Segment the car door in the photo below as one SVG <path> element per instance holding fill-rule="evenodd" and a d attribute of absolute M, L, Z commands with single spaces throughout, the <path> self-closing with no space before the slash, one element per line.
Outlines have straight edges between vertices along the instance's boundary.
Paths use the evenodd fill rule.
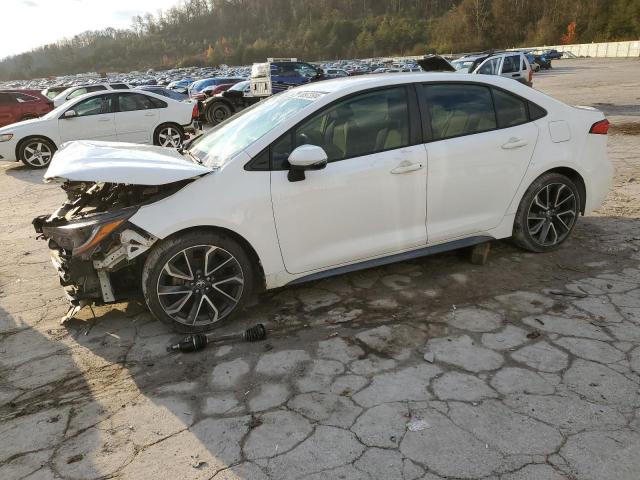
<path fill-rule="evenodd" d="M 427 123 L 424 128 L 431 139 L 426 145 L 429 162 L 427 193 L 427 227 L 430 243 L 438 243 L 487 231 L 498 226 L 504 216 L 529 165 L 538 137 L 538 127 L 529 121 L 527 102 L 508 92 L 477 83 L 430 83 L 422 85 L 420 92 L 420 103 Z"/>
<path fill-rule="evenodd" d="M 501 69 L 501 76 L 514 79 L 519 81 L 523 81 L 523 73 L 521 67 L 521 59 L 520 55 L 509 55 L 504 57 Z"/>
<path fill-rule="evenodd" d="M 138 143 L 152 143 L 152 139 L 153 131 L 158 123 L 158 111 L 153 101 L 147 96 L 141 93 L 127 92 L 125 93 L 118 93 L 118 108 L 115 115 L 116 131 L 118 141 Z"/>
<path fill-rule="evenodd" d="M 501 71 L 502 61 L 502 56 L 494 56 L 486 59 L 479 65 L 474 73 L 488 75 L 499 75 Z"/>
<path fill-rule="evenodd" d="M 299 273 L 320 269 L 419 247 L 426 244 L 426 151 L 420 140 L 419 123 L 415 100 L 408 102 L 415 92 L 402 86 L 361 93 L 339 101 L 320 112 L 315 113 L 271 146 L 271 186 L 272 202 L 280 248 L 287 271 Z M 307 172 L 303 181 L 288 180 L 288 157 L 295 146 L 310 144 L 322 147 L 328 156 L 328 163 L 325 169 Z"/>
<path fill-rule="evenodd" d="M 0 127 L 10 124 L 17 121 L 19 105 L 15 99 L 12 95 L 8 93 L 0 92 Z"/>
<path fill-rule="evenodd" d="M 61 141 L 64 142 L 74 140 L 92 139 L 113 141 L 116 139 L 114 105 L 114 94 L 105 93 L 107 94 L 96 95 L 73 104 L 66 108 L 59 118 L 58 122 Z M 65 117 L 65 113 L 70 110 L 75 111 L 76 116 L 70 117 Z"/>

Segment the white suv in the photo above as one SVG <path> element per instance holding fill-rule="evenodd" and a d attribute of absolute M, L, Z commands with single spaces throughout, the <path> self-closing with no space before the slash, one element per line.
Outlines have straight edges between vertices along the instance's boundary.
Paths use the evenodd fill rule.
<path fill-rule="evenodd" d="M 130 144 L 73 142 L 56 154 L 44 178 L 61 182 L 69 200 L 53 214 L 35 218 L 34 227 L 48 242 L 56 269 L 72 303 L 71 313 L 86 304 L 124 301 L 140 289 L 155 317 L 191 332 L 210 329 L 246 305 L 253 292 L 316 279 L 508 237 L 528 251 L 545 252 L 558 248 L 572 232 L 579 215 L 598 208 L 610 187 L 612 167 L 607 158 L 607 121 L 600 110 L 571 107 L 537 91 L 501 77 L 444 73 L 396 73 L 392 75 L 359 76 L 308 84 L 274 95 L 242 111 L 195 140 L 182 151 Z"/>
<path fill-rule="evenodd" d="M 485 59 L 471 72 L 475 74 L 496 75 L 514 79 L 530 87 L 533 85 L 533 70 L 526 57 L 522 52 L 502 52 L 491 54 Z"/>

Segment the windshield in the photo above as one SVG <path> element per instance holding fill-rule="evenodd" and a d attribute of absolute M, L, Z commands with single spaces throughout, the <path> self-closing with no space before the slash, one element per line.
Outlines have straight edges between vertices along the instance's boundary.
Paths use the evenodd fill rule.
<path fill-rule="evenodd" d="M 261 101 L 237 115 L 222 123 L 201 137 L 188 150 L 206 166 L 220 166 L 241 151 L 284 121 L 310 105 L 315 100 L 325 94 L 318 92 L 303 91 L 299 92 L 292 90 Z"/>

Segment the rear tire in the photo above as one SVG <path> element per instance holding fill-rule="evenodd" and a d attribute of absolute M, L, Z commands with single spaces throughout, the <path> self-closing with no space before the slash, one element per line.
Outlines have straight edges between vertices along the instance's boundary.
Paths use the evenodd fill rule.
<path fill-rule="evenodd" d="M 516 214 L 513 232 L 513 240 L 519 247 L 532 252 L 541 253 L 556 250 L 568 237 L 574 228 L 578 218 L 581 202 L 580 193 L 574 182 L 566 176 L 556 173 L 546 173 L 537 178 L 526 191 L 521 201 Z"/>
<path fill-rule="evenodd" d="M 183 128 L 179 125 L 175 124 L 163 124 L 156 129 L 153 137 L 154 145 L 173 148 L 177 148 L 181 146 L 182 142 L 185 137 Z"/>
<path fill-rule="evenodd" d="M 256 269 L 249 256 L 242 246 L 231 237 L 223 233 L 207 231 L 195 231 L 169 238 L 157 244 L 146 259 L 142 275 L 142 288 L 144 297 L 148 307 L 155 317 L 172 326 L 175 331 L 191 333 L 207 331 L 218 327 L 226 323 L 245 307 L 253 294 L 253 288 L 256 283 Z"/>
<path fill-rule="evenodd" d="M 54 143 L 48 139 L 43 137 L 31 137 L 21 143 L 18 152 L 18 157 L 28 168 L 35 169 L 42 169 L 48 167 L 56 150 L 56 147 Z"/>
<path fill-rule="evenodd" d="M 208 123 L 215 125 L 221 123 L 233 115 L 233 113 L 230 107 L 224 103 L 220 102 L 213 102 L 207 107 L 206 112 L 206 118 Z"/>

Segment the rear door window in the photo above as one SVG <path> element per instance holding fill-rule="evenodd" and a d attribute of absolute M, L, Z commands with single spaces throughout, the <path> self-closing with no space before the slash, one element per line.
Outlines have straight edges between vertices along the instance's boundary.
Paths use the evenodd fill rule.
<path fill-rule="evenodd" d="M 497 125 L 493 103 L 489 87 L 481 85 L 459 84 L 427 84 L 422 86 L 426 103 L 425 108 L 430 119 L 430 125 L 433 141 L 473 134 L 496 129 Z"/>
<path fill-rule="evenodd" d="M 144 110 L 158 108 L 151 100 L 150 98 L 145 95 L 134 93 L 123 93 L 118 95 L 119 99 L 119 111 L 124 112 L 140 110 Z"/>

